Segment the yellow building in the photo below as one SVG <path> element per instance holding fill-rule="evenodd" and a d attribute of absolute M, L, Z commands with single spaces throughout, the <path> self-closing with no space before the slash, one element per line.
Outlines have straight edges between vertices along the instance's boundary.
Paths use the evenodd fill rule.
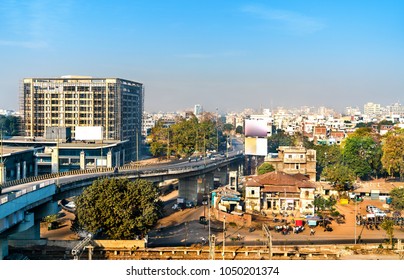
<path fill-rule="evenodd" d="M 306 175 L 312 181 L 316 181 L 316 151 L 312 149 L 307 149 L 303 147 L 280 146 L 278 149 L 278 154 L 271 154 L 265 158 L 265 162 L 267 162 L 273 165 L 276 171 L 281 171 L 291 175 L 298 174 Z"/>

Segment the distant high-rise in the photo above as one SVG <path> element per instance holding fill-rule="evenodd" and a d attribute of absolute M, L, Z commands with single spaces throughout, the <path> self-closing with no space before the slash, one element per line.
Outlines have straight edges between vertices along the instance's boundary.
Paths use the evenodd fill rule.
<path fill-rule="evenodd" d="M 364 105 L 364 114 L 368 116 L 376 116 L 381 114 L 381 106 L 380 104 L 376 104 L 371 102 L 369 102 Z"/>
<path fill-rule="evenodd" d="M 198 104 L 197 103 L 194 107 L 194 115 L 197 116 L 202 114 L 203 113 L 203 109 L 202 105 Z"/>
<path fill-rule="evenodd" d="M 75 126 L 101 126 L 103 130 L 102 139 L 128 141 L 125 145 L 125 156 L 124 161 L 135 160 L 138 143 L 142 129 L 142 118 L 144 103 L 144 88 L 141 83 L 117 78 L 97 78 L 78 76 L 63 76 L 59 78 L 27 78 L 23 80 L 20 102 L 25 136 L 32 137 L 43 137 L 47 127 L 71 127 L 71 138 L 75 138 Z"/>

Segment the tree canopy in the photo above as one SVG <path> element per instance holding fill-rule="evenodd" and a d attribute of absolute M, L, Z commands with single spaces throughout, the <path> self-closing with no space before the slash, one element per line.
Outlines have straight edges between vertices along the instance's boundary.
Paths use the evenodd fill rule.
<path fill-rule="evenodd" d="M 343 162 L 354 172 L 356 176 L 362 179 L 368 179 L 373 176 L 375 177 L 381 173 L 381 160 L 382 152 L 380 143 L 372 136 L 364 131 L 362 133 L 361 129 L 357 129 L 361 131 L 346 138 L 343 144 L 342 148 L 342 152 Z M 362 129 L 366 131 L 366 128 Z"/>
<path fill-rule="evenodd" d="M 339 164 L 334 164 L 336 165 L 329 165 L 324 168 L 323 173 L 324 178 L 328 181 L 332 183 L 337 191 L 344 191 L 349 189 L 352 185 L 355 180 L 355 175 L 353 171 L 347 166 Z"/>
<path fill-rule="evenodd" d="M 391 205 L 394 209 L 399 211 L 404 210 L 404 188 L 393 188 L 390 192 L 390 196 L 392 200 L 391 203 Z"/>
<path fill-rule="evenodd" d="M 210 115 L 206 115 L 200 121 L 194 116 L 188 119 L 180 118 L 175 123 L 168 127 L 164 125 L 163 121 L 158 121 L 156 125 L 151 132 L 151 138 L 150 151 L 152 155 L 157 157 L 168 156 L 186 157 L 196 152 L 204 152 L 208 150 L 215 150 L 221 145 L 225 145 L 226 140 L 222 132 L 218 130 L 215 118 Z"/>
<path fill-rule="evenodd" d="M 97 233 L 110 239 L 132 239 L 136 236 L 144 236 L 154 226 L 161 214 L 161 203 L 159 200 L 159 195 L 158 188 L 150 182 L 143 180 L 130 181 L 126 179 L 109 178 L 95 181 L 91 186 L 84 190 L 82 194 L 76 199 L 76 222 L 79 227 L 93 234 Z"/>
<path fill-rule="evenodd" d="M 14 135 L 18 135 L 19 131 L 18 117 L 14 116 L 8 116 L 0 115 L 0 127 L 2 131 L 3 135 L 14 136 Z"/>
<path fill-rule="evenodd" d="M 389 175 L 393 176 L 394 174 L 398 174 L 401 179 L 404 177 L 404 128 L 395 132 L 390 133 L 386 136 L 385 141 L 382 147 L 383 155 L 381 159 L 382 164 L 384 169 L 386 170 Z"/>
<path fill-rule="evenodd" d="M 259 166 L 257 171 L 258 175 L 266 174 L 266 173 L 270 172 L 275 171 L 275 169 L 273 165 L 267 162 L 265 162 L 263 163 Z"/>

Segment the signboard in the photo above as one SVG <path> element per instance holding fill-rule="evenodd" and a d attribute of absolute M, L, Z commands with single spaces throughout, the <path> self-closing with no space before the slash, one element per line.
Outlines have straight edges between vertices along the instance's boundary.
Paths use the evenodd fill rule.
<path fill-rule="evenodd" d="M 103 127 L 101 126 L 76 126 L 75 129 L 75 140 L 82 141 L 87 141 L 102 140 L 103 138 Z"/>
<path fill-rule="evenodd" d="M 267 124 L 265 120 L 250 120 L 246 119 L 245 122 L 245 136 L 248 137 L 267 137 Z"/>
<path fill-rule="evenodd" d="M 247 137 L 249 138 L 245 138 L 245 154 L 247 155 L 266 156 L 267 154 L 267 139 L 265 138 L 257 138 Z"/>

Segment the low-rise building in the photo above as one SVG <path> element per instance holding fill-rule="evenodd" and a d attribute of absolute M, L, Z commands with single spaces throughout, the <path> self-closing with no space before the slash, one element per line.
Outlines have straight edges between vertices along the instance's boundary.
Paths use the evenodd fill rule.
<path fill-rule="evenodd" d="M 302 214 L 314 214 L 314 196 L 316 189 L 315 183 L 310 181 L 307 177 L 301 174 L 290 175 L 283 172 L 275 171 L 260 175 L 258 175 L 249 177 L 245 183 L 245 208 L 246 212 L 262 211 L 260 210 L 275 212 L 288 212 L 292 213 L 298 211 Z"/>
<path fill-rule="evenodd" d="M 278 154 L 272 154 L 266 157 L 264 161 L 273 165 L 276 171 L 282 171 L 288 174 L 301 174 L 305 175 L 312 181 L 316 181 L 316 151 L 312 149 L 307 149 L 303 147 L 281 146 L 278 149 Z"/>

